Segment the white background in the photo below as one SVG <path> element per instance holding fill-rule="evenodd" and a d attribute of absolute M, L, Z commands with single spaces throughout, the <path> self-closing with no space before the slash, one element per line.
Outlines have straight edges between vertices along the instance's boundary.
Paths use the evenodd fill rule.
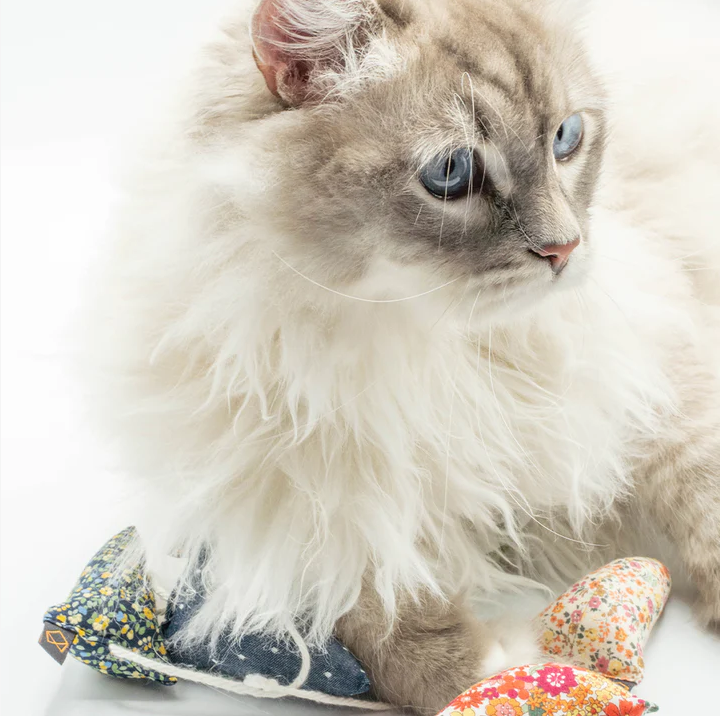
<path fill-rule="evenodd" d="M 88 263 L 101 242 L 113 200 L 113 173 L 120 164 L 124 137 L 142 125 L 142 112 L 192 61 L 199 43 L 232 0 L 125 0 L 121 4 L 86 0 L 4 0 L 1 29 L 2 169 L 1 344 L 2 352 L 1 549 L 0 667 L 2 712 L 13 716 L 137 714 L 311 714 L 311 707 L 238 699 L 188 685 L 163 689 L 111 681 L 70 660 L 60 669 L 37 645 L 44 608 L 64 598 L 85 562 L 107 537 L 127 525 L 122 492 L 84 428 L 65 365 L 71 357 L 69 333 Z M 647 676 L 637 693 L 661 704 L 665 716 L 720 713 L 716 689 L 720 674 L 720 640 L 695 628 L 688 608 L 678 591 L 652 639 L 647 653 Z"/>

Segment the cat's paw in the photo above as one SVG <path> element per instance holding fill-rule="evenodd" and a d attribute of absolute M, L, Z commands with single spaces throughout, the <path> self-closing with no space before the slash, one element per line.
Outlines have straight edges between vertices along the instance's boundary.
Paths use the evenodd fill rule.
<path fill-rule="evenodd" d="M 704 626 L 712 629 L 720 630 L 720 567 L 715 567 L 713 563 L 709 568 L 700 569 L 696 567 L 693 574 L 700 596 L 695 606 L 695 614 L 699 622 Z"/>
<path fill-rule="evenodd" d="M 698 620 L 703 626 L 720 633 L 720 586 L 717 595 L 715 599 L 701 598 L 695 606 L 695 613 Z"/>
<path fill-rule="evenodd" d="M 493 624 L 492 633 L 495 638 L 489 645 L 480 666 L 480 678 L 485 678 L 514 667 L 529 665 L 542 661 L 539 643 L 539 634 L 536 626 L 531 622 L 505 619 Z"/>

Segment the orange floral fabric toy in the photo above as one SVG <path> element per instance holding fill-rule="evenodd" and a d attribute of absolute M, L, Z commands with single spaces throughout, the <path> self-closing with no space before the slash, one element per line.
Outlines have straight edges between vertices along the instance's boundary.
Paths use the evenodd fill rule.
<path fill-rule="evenodd" d="M 454 700 L 439 716 L 641 716 L 657 711 L 657 707 L 630 694 L 627 687 L 600 674 L 585 669 L 552 663 L 514 668 L 481 682 Z"/>
<path fill-rule="evenodd" d="M 671 586 L 670 574 L 665 566 L 654 560 L 642 558 L 618 560 L 594 572 L 573 586 L 541 614 L 539 619 L 543 629 L 542 648 L 553 659 L 600 672 L 618 680 L 636 684 L 642 680 L 644 672 L 643 650 L 649 634 L 667 602 Z"/>
<path fill-rule="evenodd" d="M 664 608 L 671 588 L 671 578 L 665 566 L 654 560 L 643 558 L 618 560 L 592 573 L 574 585 L 537 618 L 542 632 L 542 649 L 553 662 L 513 668 L 479 683 L 455 699 L 439 716 L 640 716 L 657 711 L 657 707 L 631 694 L 630 688 L 641 681 L 644 673 L 643 650 L 649 634 Z"/>

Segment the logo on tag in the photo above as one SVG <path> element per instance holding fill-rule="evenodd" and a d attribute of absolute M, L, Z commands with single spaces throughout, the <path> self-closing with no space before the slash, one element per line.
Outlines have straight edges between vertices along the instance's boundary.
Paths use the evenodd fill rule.
<path fill-rule="evenodd" d="M 62 665 L 65 660 L 76 635 L 72 632 L 62 628 L 50 622 L 45 622 L 43 631 L 38 642 L 48 654 L 60 664 Z"/>

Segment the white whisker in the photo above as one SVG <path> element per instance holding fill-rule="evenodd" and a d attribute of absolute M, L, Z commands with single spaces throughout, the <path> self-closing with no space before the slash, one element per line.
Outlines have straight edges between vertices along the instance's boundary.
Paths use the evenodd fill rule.
<path fill-rule="evenodd" d="M 273 249 L 272 253 L 287 267 L 297 275 L 315 286 L 340 297 L 366 303 L 379 304 L 390 304 L 406 302 L 432 294 L 459 281 L 460 277 L 449 281 L 432 289 L 410 296 L 394 299 L 371 299 L 344 293 L 324 285 L 305 275 L 290 264 L 277 253 Z"/>

